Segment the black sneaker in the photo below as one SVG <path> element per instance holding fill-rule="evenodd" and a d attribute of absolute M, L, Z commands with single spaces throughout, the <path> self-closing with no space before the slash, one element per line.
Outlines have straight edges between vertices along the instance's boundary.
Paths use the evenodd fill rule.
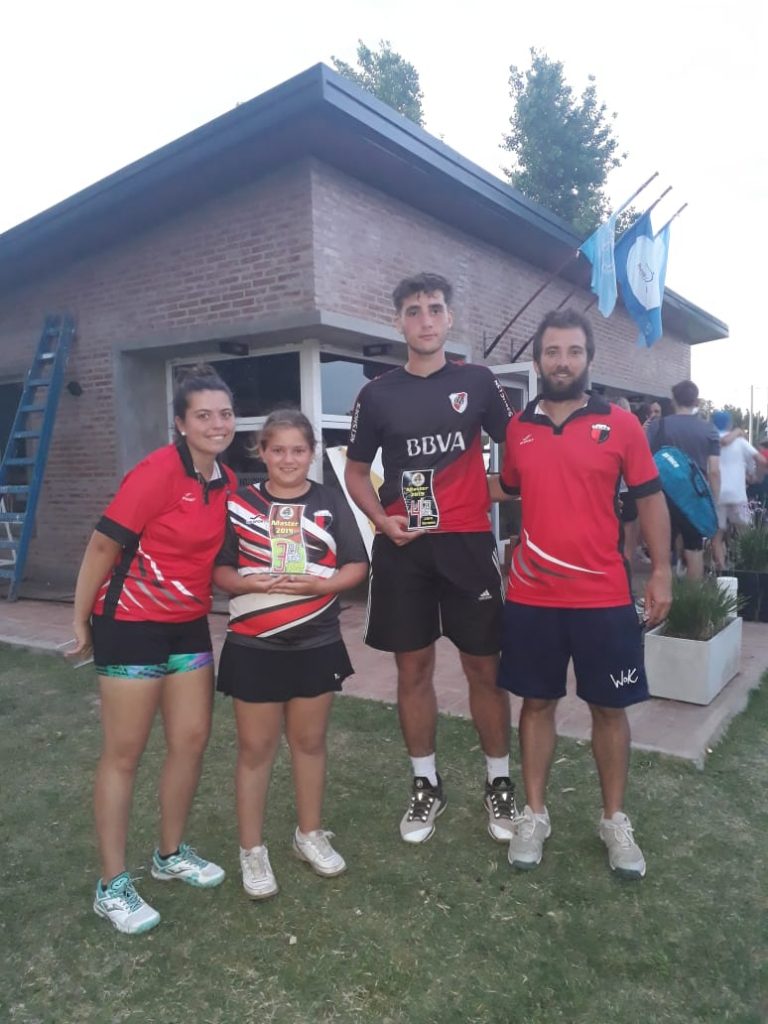
<path fill-rule="evenodd" d="M 488 832 L 493 839 L 499 842 L 509 842 L 513 835 L 513 822 L 517 815 L 514 793 L 514 785 L 509 777 L 499 777 L 490 782 L 486 780 L 485 787 L 484 804 L 488 813 Z"/>
<path fill-rule="evenodd" d="M 426 777 L 414 777 L 412 791 L 408 808 L 400 823 L 401 838 L 410 843 L 423 843 L 431 837 L 435 830 L 435 820 L 444 810 L 446 806 L 440 775 L 437 773 L 437 785 L 433 787 Z"/>

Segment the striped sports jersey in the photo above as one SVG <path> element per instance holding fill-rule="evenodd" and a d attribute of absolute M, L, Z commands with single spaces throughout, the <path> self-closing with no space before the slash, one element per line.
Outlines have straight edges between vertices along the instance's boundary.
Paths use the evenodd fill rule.
<path fill-rule="evenodd" d="M 489 496 L 480 436 L 483 429 L 496 441 L 502 441 L 512 412 L 506 394 L 494 374 L 485 366 L 447 362 L 441 369 L 426 377 L 415 376 L 400 366 L 369 382 L 361 391 L 354 408 L 347 455 L 349 459 L 370 464 L 381 447 L 384 478 L 378 497 L 388 515 L 406 515 L 410 526 L 442 532 L 480 532 L 489 531 Z"/>
<path fill-rule="evenodd" d="M 187 445 L 182 441 L 154 451 L 128 473 L 96 527 L 98 531 L 120 544 L 123 550 L 98 592 L 92 613 L 127 621 L 185 622 L 198 618 L 209 611 L 212 603 L 212 572 L 215 557 L 223 541 L 226 523 L 226 499 L 237 483 L 232 471 L 217 462 L 216 478 L 206 483 L 196 471 Z"/>
<path fill-rule="evenodd" d="M 367 561 L 365 549 L 352 513 L 342 493 L 311 481 L 308 491 L 302 496 L 287 501 L 272 497 L 265 483 L 256 483 L 238 491 L 228 500 L 228 527 L 225 541 L 215 564 L 233 566 L 240 574 L 301 572 L 320 577 L 331 576 L 346 563 Z M 321 647 L 340 639 L 338 594 L 315 596 L 295 596 L 283 594 L 252 593 L 234 596 L 230 602 L 229 640 L 267 649 Z M 280 523 L 283 513 L 285 522 L 295 523 L 301 556 L 293 555 L 304 564 L 292 570 L 274 524 Z"/>

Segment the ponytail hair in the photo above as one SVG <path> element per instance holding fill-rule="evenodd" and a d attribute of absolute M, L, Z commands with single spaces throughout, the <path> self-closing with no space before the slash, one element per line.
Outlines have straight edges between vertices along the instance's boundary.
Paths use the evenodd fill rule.
<path fill-rule="evenodd" d="M 194 364 L 196 365 L 182 367 L 175 373 L 173 399 L 173 417 L 183 420 L 188 409 L 189 397 L 192 393 L 204 391 L 219 391 L 225 393 L 233 404 L 233 395 L 229 387 L 210 364 Z"/>

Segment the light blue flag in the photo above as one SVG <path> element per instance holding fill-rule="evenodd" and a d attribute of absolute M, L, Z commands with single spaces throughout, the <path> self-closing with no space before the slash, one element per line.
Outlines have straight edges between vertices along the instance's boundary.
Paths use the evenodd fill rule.
<path fill-rule="evenodd" d="M 661 308 L 663 300 L 669 243 L 669 224 L 655 237 L 652 230 L 650 214 L 646 213 L 629 229 L 621 237 L 615 247 L 616 276 L 621 288 L 623 302 L 628 312 L 639 328 L 638 344 L 649 347 L 662 336 Z"/>
<path fill-rule="evenodd" d="M 616 272 L 614 258 L 614 240 L 616 215 L 614 214 L 581 244 L 579 249 L 592 264 L 591 289 L 598 298 L 598 308 L 603 317 L 609 317 L 614 309 L 617 297 Z"/>

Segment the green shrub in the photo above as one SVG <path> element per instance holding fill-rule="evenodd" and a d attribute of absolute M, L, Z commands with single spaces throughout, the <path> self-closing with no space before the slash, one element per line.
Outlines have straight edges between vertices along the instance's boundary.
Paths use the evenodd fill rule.
<path fill-rule="evenodd" d="M 663 630 L 665 636 L 694 640 L 708 640 L 722 630 L 737 613 L 739 605 L 739 599 L 721 588 L 715 578 L 709 577 L 700 580 L 684 578 L 673 580 L 672 605 Z"/>
<path fill-rule="evenodd" d="M 761 572 L 768 570 L 768 528 L 761 526 L 752 526 L 742 531 L 737 535 L 734 547 L 734 569 Z"/>

